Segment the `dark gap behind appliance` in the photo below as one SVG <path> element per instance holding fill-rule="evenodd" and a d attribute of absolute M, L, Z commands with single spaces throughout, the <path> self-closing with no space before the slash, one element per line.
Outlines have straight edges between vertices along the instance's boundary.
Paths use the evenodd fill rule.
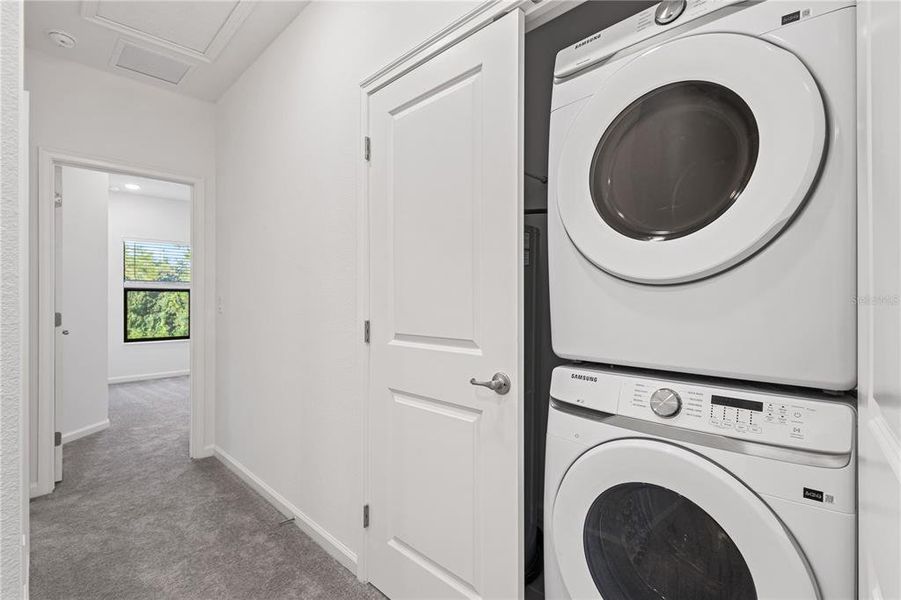
<path fill-rule="evenodd" d="M 656 3 L 643 0 L 589 0 L 528 33 L 525 40 L 524 157 L 525 180 L 524 185 L 525 226 L 524 255 L 524 366 L 525 520 L 525 573 L 527 598 L 543 597 L 540 575 L 543 566 L 542 545 L 544 455 L 551 373 L 554 367 L 563 362 L 554 355 L 551 343 L 548 279 L 547 212 L 548 140 L 554 64 L 558 51 L 649 7 Z"/>

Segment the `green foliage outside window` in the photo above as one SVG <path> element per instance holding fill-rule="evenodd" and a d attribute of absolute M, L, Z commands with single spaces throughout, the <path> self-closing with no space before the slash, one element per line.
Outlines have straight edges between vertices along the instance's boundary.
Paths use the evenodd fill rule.
<path fill-rule="evenodd" d="M 188 290 L 169 290 L 125 289 L 126 313 L 126 341 L 132 341 L 188 338 L 190 333 L 190 303 Z"/>

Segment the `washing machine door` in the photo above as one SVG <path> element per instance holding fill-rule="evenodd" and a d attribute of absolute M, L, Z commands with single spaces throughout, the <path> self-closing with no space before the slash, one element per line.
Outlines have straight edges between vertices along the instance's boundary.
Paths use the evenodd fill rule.
<path fill-rule="evenodd" d="M 565 585 L 572 598 L 600 598 L 604 600 L 801 600 L 821 598 L 806 559 L 792 537 L 768 506 L 730 473 L 696 453 L 667 442 L 645 439 L 624 439 L 602 444 L 582 455 L 566 473 L 553 504 L 554 549 Z"/>
<path fill-rule="evenodd" d="M 647 284 L 675 284 L 708 277 L 731 267 L 761 249 L 784 228 L 800 208 L 813 185 L 823 157 L 826 134 L 825 110 L 817 84 L 803 63 L 792 53 L 756 37 L 714 32 L 672 40 L 639 55 L 610 76 L 585 105 L 565 136 L 556 177 L 557 207 L 569 237 L 587 259 L 616 277 Z"/>

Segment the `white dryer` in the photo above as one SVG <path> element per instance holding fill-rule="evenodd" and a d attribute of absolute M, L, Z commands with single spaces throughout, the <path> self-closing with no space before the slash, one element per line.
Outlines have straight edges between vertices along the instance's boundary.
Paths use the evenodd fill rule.
<path fill-rule="evenodd" d="M 676 0 L 662 3 L 559 52 L 556 60 L 549 147 L 549 258 L 553 345 L 557 355 L 570 359 L 836 390 L 852 389 L 856 383 L 855 4 L 825 1 L 738 2 L 731 0 Z"/>
<path fill-rule="evenodd" d="M 548 600 L 599 598 L 606 600 L 846 600 L 856 598 L 856 492 L 855 413 L 850 403 L 823 396 L 777 394 L 766 389 L 741 388 L 615 371 L 563 366 L 554 370 L 547 442 L 545 505 L 545 590 Z"/>

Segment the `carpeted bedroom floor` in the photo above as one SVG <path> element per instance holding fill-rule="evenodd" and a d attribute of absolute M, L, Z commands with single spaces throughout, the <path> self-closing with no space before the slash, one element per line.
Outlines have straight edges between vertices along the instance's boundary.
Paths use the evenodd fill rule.
<path fill-rule="evenodd" d="M 31 597 L 35 600 L 60 599 L 135 599 L 139 598 L 196 599 L 384 599 L 375 588 L 362 584 L 292 523 L 280 525 L 284 517 L 214 458 L 193 461 L 188 458 L 188 377 L 110 386 L 110 429 L 64 445 L 64 479 L 53 493 L 31 502 Z"/>

